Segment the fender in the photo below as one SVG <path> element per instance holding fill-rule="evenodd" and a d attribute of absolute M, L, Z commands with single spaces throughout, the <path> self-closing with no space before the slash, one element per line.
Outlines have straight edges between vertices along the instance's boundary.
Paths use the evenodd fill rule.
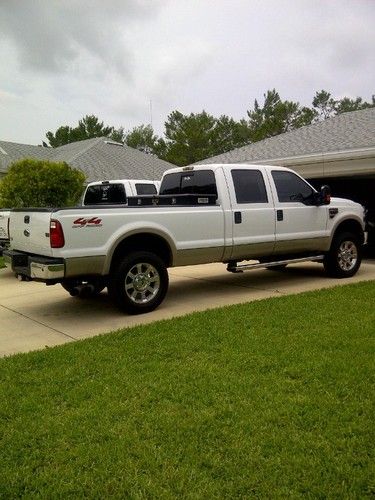
<path fill-rule="evenodd" d="M 363 233 L 365 228 L 364 225 L 363 219 L 357 215 L 352 213 L 350 214 L 343 214 L 343 216 L 339 218 L 335 221 L 335 223 L 330 231 L 329 246 L 331 246 L 332 241 L 336 233 L 338 227 L 342 224 L 347 221 L 355 221 L 361 228 Z"/>
<path fill-rule="evenodd" d="M 109 250 L 107 251 L 103 270 L 103 274 L 108 274 L 109 272 L 113 256 L 116 249 L 120 243 L 129 237 L 139 234 L 150 234 L 158 236 L 165 240 L 171 249 L 172 255 L 172 260 L 175 261 L 177 251 L 175 243 L 171 234 L 166 228 L 157 224 L 148 221 L 146 224 L 133 223 L 121 228 L 113 236 L 111 240 Z"/>

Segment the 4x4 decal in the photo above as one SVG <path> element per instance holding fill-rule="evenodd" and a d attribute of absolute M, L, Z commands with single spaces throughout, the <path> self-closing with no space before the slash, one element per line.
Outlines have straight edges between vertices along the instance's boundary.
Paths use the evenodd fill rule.
<path fill-rule="evenodd" d="M 82 227 L 101 227 L 102 225 L 102 220 L 97 217 L 87 218 L 80 217 L 74 221 L 73 222 L 73 228 Z"/>

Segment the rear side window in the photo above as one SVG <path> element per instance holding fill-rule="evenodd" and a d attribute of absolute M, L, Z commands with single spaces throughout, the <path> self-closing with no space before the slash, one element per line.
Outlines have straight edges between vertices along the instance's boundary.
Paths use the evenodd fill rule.
<path fill-rule="evenodd" d="M 283 202 L 300 201 L 307 200 L 312 197 L 314 191 L 305 181 L 295 174 L 291 172 L 283 171 L 272 171 L 272 176 L 275 183 L 276 188 L 279 202 Z"/>
<path fill-rule="evenodd" d="M 237 203 L 267 203 L 268 199 L 265 185 L 262 173 L 257 170 L 233 170 L 231 172 L 235 190 Z"/>
<path fill-rule="evenodd" d="M 154 184 L 136 183 L 135 185 L 137 194 L 140 195 L 150 195 L 157 194 L 157 190 L 155 185 Z"/>
<path fill-rule="evenodd" d="M 84 204 L 86 205 L 109 204 L 107 205 L 116 204 L 124 204 L 127 200 L 125 190 L 123 184 L 103 184 L 97 185 L 89 186 L 87 190 L 85 195 Z"/>
<path fill-rule="evenodd" d="M 160 195 L 194 194 L 200 194 L 213 195 L 217 196 L 217 191 L 214 173 L 210 170 L 202 170 L 198 171 L 173 173 L 164 176 L 160 190 Z"/>

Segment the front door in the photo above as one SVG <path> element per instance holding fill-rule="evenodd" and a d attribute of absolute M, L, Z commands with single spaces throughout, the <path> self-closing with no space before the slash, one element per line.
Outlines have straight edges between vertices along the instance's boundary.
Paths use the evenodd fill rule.
<path fill-rule="evenodd" d="M 293 172 L 289 171 L 275 169 L 270 172 L 271 179 L 271 183 L 274 187 L 274 192 L 276 215 L 276 233 L 275 254 L 285 254 L 315 251 L 320 251 L 325 248 L 329 237 L 327 229 L 328 210 L 326 205 L 316 206 L 315 201 L 315 190 L 303 179 Z"/>

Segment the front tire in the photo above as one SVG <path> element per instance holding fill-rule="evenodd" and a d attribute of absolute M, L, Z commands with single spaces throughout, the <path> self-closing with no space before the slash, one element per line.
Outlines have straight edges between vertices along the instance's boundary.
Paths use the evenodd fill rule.
<path fill-rule="evenodd" d="M 157 308 L 164 299 L 168 289 L 169 280 L 166 265 L 160 257 L 150 252 L 137 251 L 126 256 L 113 267 L 109 281 L 108 290 L 111 298 L 118 308 L 129 314 L 140 314 L 149 312 Z"/>
<path fill-rule="evenodd" d="M 329 251 L 324 258 L 323 264 L 326 272 L 329 276 L 339 278 L 347 278 L 356 274 L 361 264 L 362 256 L 362 250 L 359 237 L 352 233 L 341 233 L 334 237 Z"/>

